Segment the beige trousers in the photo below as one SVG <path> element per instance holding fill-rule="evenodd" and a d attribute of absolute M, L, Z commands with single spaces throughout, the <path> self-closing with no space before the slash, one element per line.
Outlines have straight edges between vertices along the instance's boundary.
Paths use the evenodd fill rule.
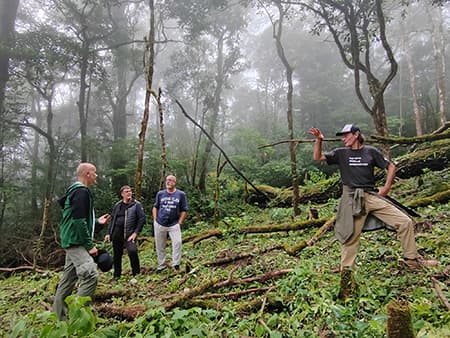
<path fill-rule="evenodd" d="M 414 259 L 418 256 L 415 239 L 414 230 L 414 221 L 406 214 L 388 202 L 374 194 L 364 192 L 366 214 L 358 217 L 354 217 L 354 232 L 350 239 L 342 245 L 341 258 L 341 267 L 353 267 L 359 247 L 359 240 L 367 215 L 371 213 L 385 223 L 393 227 L 397 230 L 397 237 L 401 243 L 404 257 L 408 259 Z"/>

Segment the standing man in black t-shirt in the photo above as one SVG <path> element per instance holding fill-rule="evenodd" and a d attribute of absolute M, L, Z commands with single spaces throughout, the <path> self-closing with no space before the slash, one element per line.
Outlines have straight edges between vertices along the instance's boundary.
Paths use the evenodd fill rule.
<path fill-rule="evenodd" d="M 413 268 L 436 265 L 437 261 L 432 260 L 428 261 L 423 260 L 417 252 L 414 234 L 414 222 L 406 213 L 384 197 L 388 195 L 397 171 L 395 165 L 390 161 L 375 147 L 364 145 L 364 139 L 359 128 L 353 124 L 347 124 L 335 136 L 341 136 L 344 147 L 337 148 L 327 153 L 322 154 L 322 143 L 324 136 L 318 128 L 310 128 L 309 133 L 315 137 L 314 152 L 314 160 L 326 161 L 330 165 L 335 164 L 339 166 L 343 188 L 343 192 L 339 206 L 335 227 L 335 235 L 342 244 L 341 259 L 341 269 L 353 267 L 359 247 L 359 239 L 368 215 L 371 214 L 387 225 L 395 229 L 402 246 L 405 264 Z M 374 167 L 385 169 L 387 173 L 384 187 L 377 189 L 375 185 Z"/>

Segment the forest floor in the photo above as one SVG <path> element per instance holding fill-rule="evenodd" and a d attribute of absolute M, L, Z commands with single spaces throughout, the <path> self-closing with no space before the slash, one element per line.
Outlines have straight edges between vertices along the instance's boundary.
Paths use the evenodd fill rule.
<path fill-rule="evenodd" d="M 307 221 L 309 207 L 318 208 L 320 219 L 333 217 L 338 200 L 330 200 L 324 205 L 302 205 L 302 214 L 294 220 L 291 215 L 293 209 L 242 207 L 242 213 L 223 219 L 216 230 L 205 220 L 183 231 L 183 259 L 180 271 L 169 268 L 160 273 L 155 273 L 156 261 L 153 238 L 145 235 L 140 238 L 139 249 L 142 271 L 133 284 L 127 256 L 123 257 L 124 273 L 119 281 L 113 281 L 112 271 L 100 274 L 99 283 L 92 305 L 88 307 L 72 303 L 69 323 L 58 323 L 49 310 L 61 272 L 56 271 L 32 272 L 17 272 L 0 278 L 0 336 L 23 337 L 61 337 L 65 336 L 118 337 L 378 337 L 386 337 L 387 317 L 386 305 L 394 300 L 406 302 L 410 310 L 413 328 L 417 337 L 450 337 L 450 310 L 444 302 L 450 300 L 450 205 L 436 203 L 414 209 L 422 216 L 417 218 L 416 239 L 420 253 L 426 258 L 436 258 L 440 265 L 429 269 L 411 270 L 403 265 L 401 246 L 394 233 L 382 230 L 363 234 L 354 274 L 358 289 L 355 296 L 344 301 L 338 299 L 340 280 L 339 265 L 340 245 L 334 237 L 332 230 L 320 236 L 315 243 L 290 256 L 289 249 L 316 236 L 318 226 L 296 231 L 280 231 L 268 233 L 243 233 L 240 229 L 250 226 L 269 226 L 277 224 L 291 224 L 295 221 Z M 403 202 L 423 196 L 429 196 L 449 185 L 450 169 L 439 172 L 426 172 L 421 179 L 397 180 L 392 191 L 392 196 Z M 209 236 L 197 237 L 209 231 Z"/>

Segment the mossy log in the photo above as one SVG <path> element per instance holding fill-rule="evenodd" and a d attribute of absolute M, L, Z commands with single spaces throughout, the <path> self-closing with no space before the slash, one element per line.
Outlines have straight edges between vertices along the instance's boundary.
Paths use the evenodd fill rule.
<path fill-rule="evenodd" d="M 406 203 L 405 202 L 406 206 L 413 208 L 422 207 L 435 203 L 440 203 L 442 204 L 448 202 L 450 199 L 450 189 L 448 190 L 439 192 L 427 197 L 419 198 Z"/>
<path fill-rule="evenodd" d="M 228 279 L 224 281 L 219 282 L 214 285 L 214 289 L 231 286 L 244 284 L 249 283 L 258 282 L 263 283 L 269 280 L 280 278 L 292 272 L 294 269 L 281 269 L 283 270 L 270 271 L 262 275 L 258 276 L 249 277 L 241 279 Z"/>
<path fill-rule="evenodd" d="M 427 143 L 438 140 L 450 139 L 450 131 L 448 130 L 441 133 L 437 133 L 429 134 L 413 137 L 395 137 L 375 135 L 371 135 L 368 141 L 372 141 L 374 140 L 380 143 L 387 144 L 397 144 L 410 145 L 420 143 Z"/>
<path fill-rule="evenodd" d="M 413 330 L 412 322 L 409 307 L 407 303 L 403 301 L 391 301 L 387 306 L 387 312 L 388 316 L 387 323 L 387 334 L 388 338 L 414 338 L 415 336 Z"/>
<path fill-rule="evenodd" d="M 198 243 L 203 240 L 213 237 L 221 238 L 223 235 L 222 231 L 218 229 L 213 229 L 196 235 L 184 238 L 183 239 L 183 243 L 192 242 L 193 246 L 194 245 Z"/>
<path fill-rule="evenodd" d="M 275 246 L 262 249 L 257 249 L 250 252 L 239 254 L 235 254 L 225 257 L 219 258 L 213 261 L 211 261 L 204 263 L 204 266 L 218 266 L 227 264 L 241 260 L 251 258 L 255 256 L 257 257 L 267 252 L 280 249 L 284 249 L 282 245 L 277 245 Z"/>
<path fill-rule="evenodd" d="M 285 306 L 281 300 L 276 296 L 278 295 L 274 295 L 268 294 L 265 300 L 262 298 L 257 298 L 245 303 L 241 303 L 235 306 L 234 309 L 237 313 L 246 314 L 254 313 L 260 310 L 263 305 L 264 304 L 266 310 L 273 313 L 281 312 L 285 310 Z"/>
<path fill-rule="evenodd" d="M 323 218 L 319 219 L 315 219 L 306 221 L 300 221 L 292 223 L 271 225 L 259 226 L 249 226 L 241 228 L 237 231 L 240 233 L 265 233 L 287 231 L 296 231 L 310 228 L 315 227 L 320 227 L 329 219 Z"/>
<path fill-rule="evenodd" d="M 417 148 L 416 150 L 396 159 L 397 173 L 397 177 L 405 179 L 422 175 L 424 169 L 435 171 L 442 170 L 450 166 L 450 142 L 449 138 L 444 140 L 436 141 Z"/>
<path fill-rule="evenodd" d="M 109 290 L 101 290 L 97 289 L 97 291 L 92 298 L 93 302 L 102 302 L 111 300 L 113 297 L 122 298 L 126 298 L 131 295 L 131 291 L 127 289 Z"/>
<path fill-rule="evenodd" d="M 213 285 L 217 283 L 217 279 L 213 279 L 208 281 L 196 288 L 190 289 L 184 291 L 173 299 L 163 304 L 164 309 L 166 310 L 170 310 L 178 306 L 179 307 L 185 307 L 185 304 L 184 304 L 186 300 L 191 299 L 199 295 L 204 293 L 206 290 L 210 289 Z"/>
<path fill-rule="evenodd" d="M 196 299 L 220 298 L 224 297 L 226 299 L 232 299 L 234 300 L 247 295 L 252 294 L 258 294 L 263 293 L 269 290 L 271 288 L 269 287 L 261 287 L 257 288 L 253 288 L 242 290 L 232 292 L 222 293 L 210 293 L 197 296 Z"/>

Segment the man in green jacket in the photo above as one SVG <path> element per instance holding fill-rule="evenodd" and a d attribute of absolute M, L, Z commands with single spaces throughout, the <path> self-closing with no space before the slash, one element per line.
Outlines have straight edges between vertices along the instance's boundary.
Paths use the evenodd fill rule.
<path fill-rule="evenodd" d="M 58 201 L 63 209 L 63 213 L 62 220 L 60 224 L 60 231 L 61 245 L 66 254 L 64 270 L 54 298 L 53 309 L 57 314 L 60 320 L 65 320 L 67 317 L 67 307 L 65 303 L 65 298 L 71 294 L 77 281 L 79 282 L 78 296 L 92 296 L 96 289 L 98 276 L 97 267 L 93 259 L 98 253 L 98 251 L 93 241 L 93 237 L 96 220 L 93 205 L 93 197 L 88 187 L 96 183 L 97 176 L 96 171 L 96 167 L 90 163 L 81 163 L 78 167 L 76 173 L 77 177 L 77 181 L 68 188 L 65 195 Z M 106 224 L 109 220 L 110 216 L 106 213 L 96 221 L 100 224 Z"/>

